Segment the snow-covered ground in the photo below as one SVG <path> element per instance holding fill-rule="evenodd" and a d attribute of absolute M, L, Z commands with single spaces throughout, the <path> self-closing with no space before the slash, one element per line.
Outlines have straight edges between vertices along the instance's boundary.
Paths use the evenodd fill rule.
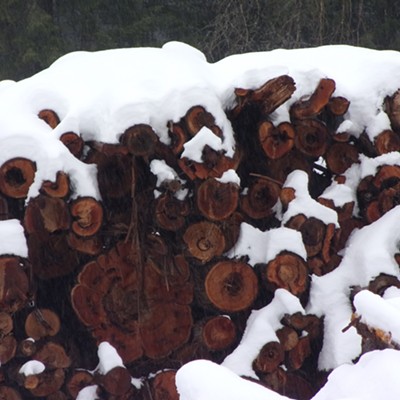
<path fill-rule="evenodd" d="M 76 159 L 58 140 L 62 133 L 73 131 L 86 140 L 115 143 L 126 129 L 137 123 L 150 124 L 162 141 L 168 143 L 168 123 L 180 121 L 190 107 L 200 104 L 212 112 L 224 133 L 223 139 L 212 144 L 232 156 L 235 147 L 234 132 L 224 111 L 235 106 L 234 88 L 254 89 L 282 74 L 289 74 L 296 81 L 296 90 L 291 99 L 278 108 L 270 117 L 275 124 L 289 120 L 289 108 L 295 101 L 311 94 L 321 78 L 328 77 L 336 81 L 335 96 L 343 96 L 350 100 L 350 106 L 337 133 L 345 131 L 356 137 L 365 131 L 371 139 L 391 125 L 383 106 L 384 98 L 400 88 L 400 53 L 342 46 L 329 46 L 309 49 L 281 50 L 231 56 L 216 63 L 208 63 L 202 53 L 182 43 L 172 42 L 160 48 L 117 49 L 93 53 L 79 52 L 67 54 L 41 73 L 19 82 L 6 81 L 0 82 L 0 164 L 14 157 L 26 157 L 36 162 L 37 170 L 28 197 L 36 197 L 43 180 L 54 180 L 57 172 L 62 170 L 70 174 L 73 196 L 92 196 L 100 199 L 95 168 Z M 361 354 L 361 339 L 354 327 L 342 332 L 350 323 L 353 311 L 349 299 L 350 287 L 357 286 L 365 287 L 371 279 L 382 273 L 400 276 L 394 254 L 398 252 L 400 240 L 400 207 L 395 207 L 377 221 L 355 232 L 343 252 L 343 258 L 338 268 L 322 277 L 312 276 L 309 303 L 303 308 L 297 298 L 283 289 L 277 291 L 272 302 L 264 308 L 252 312 L 240 345 L 220 366 L 205 360 L 194 361 L 182 367 L 177 373 L 177 386 L 182 400 L 239 399 L 269 400 L 286 398 L 244 379 L 238 375 L 255 376 L 251 368 L 252 361 L 266 340 L 277 340 L 275 333 L 284 314 L 300 311 L 324 316 L 325 326 L 324 341 L 319 360 L 319 369 L 333 370 L 327 383 L 313 399 L 318 400 L 337 400 L 400 399 L 400 385 L 397 372 L 400 365 L 400 353 L 395 350 L 375 351 L 364 355 L 355 366 L 351 362 Z M 271 259 L 282 249 L 289 249 L 306 259 L 306 253 L 299 233 L 283 227 L 264 232 L 243 223 L 238 243 L 226 256 L 248 255 L 251 265 Z M 388 331 L 394 340 L 400 341 L 400 291 L 393 290 L 384 298 L 361 291 L 355 298 L 356 311 L 368 325 Z M 346 184 L 333 183 L 326 191 L 325 197 L 334 199 L 338 205 L 355 198 L 355 189 L 360 180 L 384 164 L 400 164 L 400 154 L 392 153 L 372 159 L 364 156 L 345 173 Z M 336 213 L 315 202 L 305 191 L 305 173 L 294 171 L 285 184 L 295 189 L 299 197 L 281 217 L 283 222 L 300 211 L 337 225 Z M 0 222 L 0 247 L 2 254 L 13 254 L 26 257 L 27 249 L 22 228 L 17 220 Z M 206 131 L 185 146 L 185 156 L 197 161 L 208 136 Z M 53 130 L 36 115 L 43 108 L 55 110 L 62 122 Z M 167 166 L 153 161 L 152 167 L 156 174 L 174 174 Z M 95 399 L 95 389 L 88 387 L 78 399 Z M 113 363 L 108 352 L 107 370 Z"/>

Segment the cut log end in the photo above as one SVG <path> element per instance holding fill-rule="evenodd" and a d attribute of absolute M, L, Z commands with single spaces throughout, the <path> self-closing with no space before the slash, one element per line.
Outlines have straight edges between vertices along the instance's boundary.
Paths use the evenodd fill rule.
<path fill-rule="evenodd" d="M 48 124 L 52 129 L 56 128 L 60 121 L 59 117 L 56 112 L 50 109 L 43 109 L 38 113 L 38 117 Z"/>
<path fill-rule="evenodd" d="M 131 154 L 135 156 L 140 156 L 144 157 L 149 156 L 154 153 L 158 137 L 150 125 L 143 124 L 139 124 L 131 127 L 126 130 L 121 137 L 122 144 L 126 146 Z"/>
<path fill-rule="evenodd" d="M 202 336 L 203 342 L 208 349 L 212 351 L 217 351 L 225 349 L 232 345 L 236 339 L 236 327 L 233 321 L 229 318 L 225 316 L 218 316 L 210 318 L 206 321 L 203 327 L 202 332 Z"/>
<path fill-rule="evenodd" d="M 103 221 L 103 208 L 101 204 L 96 200 L 92 198 L 88 197 L 83 197 L 77 199 L 71 203 L 70 209 L 72 217 L 73 217 L 72 228 L 73 231 L 76 235 L 85 237 L 92 236 L 97 233 L 100 229 L 102 225 Z"/>

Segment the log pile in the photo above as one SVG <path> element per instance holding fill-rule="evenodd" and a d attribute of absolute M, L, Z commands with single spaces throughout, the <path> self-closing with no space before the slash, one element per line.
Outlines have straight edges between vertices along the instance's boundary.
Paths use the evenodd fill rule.
<path fill-rule="evenodd" d="M 186 151 L 196 138 L 205 135 L 217 143 L 225 138 L 211 111 L 199 104 L 188 108 L 187 113 L 169 124 L 170 145 L 163 143 L 149 124 L 137 124 L 121 132 L 119 144 L 85 141 L 73 131 L 60 135 L 60 140 L 80 162 L 96 165 L 101 199 L 75 196 L 68 174 L 60 170 L 54 181 L 43 181 L 39 195 L 25 202 L 36 171 L 36 164 L 27 158 L 12 158 L 0 166 L 1 220 L 18 219 L 24 228 L 28 249 L 27 258 L 3 253 L 0 259 L 0 398 L 12 400 L 38 398 L 52 400 L 76 399 L 80 391 L 93 386 L 100 399 L 178 399 L 174 381 L 175 371 L 186 362 L 200 358 L 221 362 L 238 345 L 251 309 L 267 306 L 277 288 L 284 288 L 307 305 L 311 274 L 323 276 L 340 265 L 340 252 L 353 231 L 378 219 L 400 202 L 400 165 L 380 165 L 375 174 L 364 177 L 358 182 L 356 199 L 340 204 L 323 193 L 329 186 L 346 184 L 346 171 L 360 162 L 360 156 L 375 157 L 400 148 L 398 94 L 386 100 L 386 108 L 393 130 L 381 132 L 373 142 L 366 134 L 359 137 L 336 131 L 349 107 L 348 99 L 335 96 L 335 81 L 323 78 L 307 98 L 292 102 L 289 121 L 277 122 L 270 115 L 291 98 L 297 84 L 290 76 L 282 75 L 256 89 L 236 88 L 236 106 L 226 112 L 235 133 L 236 149 L 231 157 L 212 143 L 202 146 L 200 160 L 189 156 Z M 261 383 L 283 394 L 299 399 L 309 399 L 323 384 L 325 376 L 316 369 L 323 336 L 323 320 L 314 315 L 294 314 L 284 316 L 276 333 L 278 341 L 265 343 L 252 365 Z M 272 259 L 253 268 L 246 256 L 231 258 L 225 254 L 237 244 L 242 222 L 264 231 L 281 227 L 300 231 L 306 258 L 284 248 Z M 106 341 L 116 349 L 124 364 L 102 374 L 97 369 L 97 346 Z M 371 339 L 372 332 L 355 319 L 354 325 L 365 340 L 363 351 L 382 348 L 382 343 Z M 55 110 L 43 109 L 37 115 L 53 129 L 61 122 Z M 300 206 L 306 198 L 330 216 L 322 220 Z M 292 185 L 294 174 L 299 174 L 302 186 Z M 370 283 L 370 290 L 380 292 L 382 284 Z M 400 287 L 399 282 L 386 279 L 384 285 Z M 131 382 L 131 377 L 143 377 L 137 388 Z M 41 368 L 26 372 L 31 361 Z"/>

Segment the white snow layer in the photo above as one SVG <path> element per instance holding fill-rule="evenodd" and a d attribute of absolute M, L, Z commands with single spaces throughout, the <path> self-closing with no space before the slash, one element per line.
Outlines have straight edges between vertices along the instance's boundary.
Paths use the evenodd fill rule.
<path fill-rule="evenodd" d="M 385 129 L 390 129 L 390 122 L 383 107 L 385 97 L 394 93 L 400 86 L 400 52 L 380 51 L 341 45 L 292 50 L 278 50 L 230 56 L 216 63 L 209 63 L 201 52 L 183 43 L 171 42 L 160 48 L 119 49 L 95 52 L 75 52 L 62 57 L 47 69 L 21 82 L 0 81 L 0 165 L 13 157 L 25 157 L 35 161 L 37 170 L 27 198 L 36 196 L 44 180 L 54 180 L 58 171 L 64 171 L 70 176 L 73 197 L 88 196 L 100 199 L 95 166 L 86 164 L 75 158 L 59 140 L 62 133 L 74 131 L 85 139 L 116 144 L 126 129 L 136 124 L 150 124 L 163 143 L 169 143 L 168 125 L 181 119 L 192 106 L 201 105 L 213 114 L 223 133 L 222 139 L 212 136 L 206 128 L 185 145 L 184 155 L 201 163 L 201 153 L 205 143 L 231 157 L 235 149 L 234 135 L 225 111 L 235 106 L 234 88 L 256 89 L 270 79 L 283 74 L 289 74 L 296 82 L 296 90 L 291 99 L 279 107 L 270 117 L 274 124 L 289 120 L 289 109 L 293 102 L 312 94 L 320 79 L 326 77 L 334 79 L 337 85 L 333 96 L 345 96 L 351 103 L 337 132 L 347 132 L 356 137 L 365 131 L 371 139 Z M 369 280 L 383 272 L 398 276 L 399 269 L 392 255 L 398 251 L 400 208 L 396 207 L 374 223 L 353 234 L 344 253 L 344 258 L 337 269 L 322 277 L 312 276 L 310 300 L 305 310 L 325 317 L 325 336 L 319 363 L 321 369 L 336 369 L 327 385 L 315 399 L 346 399 L 399 398 L 397 379 L 388 367 L 400 360 L 397 352 L 384 352 L 365 355 L 355 367 L 347 365 L 359 355 L 361 342 L 353 327 L 342 333 L 350 321 L 352 311 L 349 299 L 350 285 L 366 286 Z M 202 360 L 185 365 L 177 374 L 181 400 L 228 399 L 279 399 L 283 397 L 242 379 L 223 367 Z M 270 260 L 282 249 L 290 249 L 305 258 L 304 246 L 296 233 L 278 229 L 267 232 L 258 232 L 242 224 L 241 237 L 231 256 L 248 255 L 251 264 Z M 373 159 L 360 156 L 360 163 L 345 171 L 346 183 L 339 185 L 335 183 L 322 196 L 335 199 L 338 206 L 355 199 L 355 188 L 362 177 L 372 174 L 381 163 L 400 164 L 400 154 L 393 153 Z M 297 198 L 291 202 L 283 218 L 283 223 L 300 211 L 328 223 L 338 223 L 334 212 L 312 200 L 307 194 L 304 173 L 294 172 L 285 184 L 295 188 Z M 0 250 L 2 254 L 13 254 L 26 257 L 27 251 L 22 229 L 17 221 L 1 221 L 0 226 Z M 264 309 L 253 312 L 248 324 L 259 314 L 271 333 L 277 322 L 276 316 L 287 307 L 287 294 L 281 302 L 276 300 Z M 120 363 L 120 359 L 105 346 L 99 352 L 103 372 Z M 36 115 L 43 109 L 53 109 L 62 121 L 54 130 Z M 152 164 L 153 171 L 159 180 L 175 177 L 174 170 L 161 171 L 162 165 Z M 96 399 L 95 387 L 82 389 L 78 399 Z M 372 386 L 374 381 L 391 392 L 382 397 Z M 337 384 L 352 374 L 357 377 L 356 384 Z M 358 297 L 358 308 L 378 302 Z M 373 325 L 376 317 L 362 310 L 363 318 Z M 111 357 L 110 365 L 101 355 L 103 351 Z M 248 371 L 248 356 L 244 356 L 243 368 Z M 234 182 L 236 177 L 229 174 L 223 178 Z M 252 336 L 253 329 L 248 327 L 245 336 Z M 253 241 L 243 235 L 247 228 Z M 380 379 L 372 379 L 373 373 L 379 374 Z M 334 387 L 341 395 L 333 396 Z M 241 345 L 248 343 L 244 336 Z M 275 235 L 281 240 L 276 245 Z M 364 378 L 360 371 L 367 371 Z M 379 362 L 379 368 L 372 367 Z"/>
<path fill-rule="evenodd" d="M 45 366 L 42 362 L 35 360 L 29 360 L 23 364 L 19 370 L 19 373 L 25 375 L 25 376 L 36 375 L 41 373 L 45 370 Z"/>

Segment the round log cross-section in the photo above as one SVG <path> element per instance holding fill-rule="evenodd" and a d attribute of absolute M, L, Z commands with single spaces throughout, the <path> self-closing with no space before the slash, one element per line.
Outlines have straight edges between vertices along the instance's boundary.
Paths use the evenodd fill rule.
<path fill-rule="evenodd" d="M 15 158 L 7 161 L 0 167 L 0 191 L 4 194 L 12 198 L 25 198 L 27 195 L 30 187 L 34 180 L 36 170 L 36 166 L 34 162 L 25 158 Z"/>
<path fill-rule="evenodd" d="M 121 138 L 122 144 L 126 146 L 129 152 L 135 156 L 149 156 L 154 152 L 155 148 L 158 138 L 156 134 L 150 125 L 142 124 L 138 124 L 127 129 L 123 134 Z"/>
<path fill-rule="evenodd" d="M 271 373 L 283 362 L 284 358 L 284 350 L 282 345 L 278 342 L 273 341 L 264 345 L 260 351 L 257 357 L 253 363 L 253 367 L 256 372 L 265 373 Z"/>
<path fill-rule="evenodd" d="M 289 152 L 293 148 L 294 144 L 295 131 L 293 127 L 290 123 L 286 122 L 281 123 L 276 129 L 270 121 L 265 121 L 259 126 L 258 133 L 259 139 L 262 147 L 266 155 L 271 159 L 276 159 L 281 157 Z"/>
<path fill-rule="evenodd" d="M 60 140 L 76 158 L 80 159 L 82 155 L 84 146 L 84 141 L 81 137 L 81 136 L 76 133 L 72 132 L 65 132 L 60 136 Z"/>
<path fill-rule="evenodd" d="M 215 307 L 223 311 L 230 312 L 235 312 L 243 310 L 251 306 L 258 294 L 258 279 L 252 267 L 245 263 L 233 261 L 220 261 L 213 266 L 206 276 L 204 284 L 207 297 Z"/>
<path fill-rule="evenodd" d="M 72 203 L 70 208 L 71 214 L 73 218 L 72 227 L 73 232 L 79 236 L 88 237 L 86 236 L 91 236 L 98 232 L 103 222 L 103 209 L 101 204 L 96 200 L 92 198 L 88 197 L 82 197 L 77 199 Z"/>
<path fill-rule="evenodd" d="M 46 123 L 53 129 L 58 125 L 60 121 L 59 117 L 56 112 L 50 109 L 43 109 L 38 113 L 38 117 L 44 121 Z"/>
<path fill-rule="evenodd" d="M 205 322 L 202 328 L 202 338 L 203 342 L 207 348 L 211 351 L 217 351 L 225 349 L 233 344 L 236 338 L 236 327 L 233 321 L 229 317 L 220 315 L 220 316 L 211 317 Z"/>

